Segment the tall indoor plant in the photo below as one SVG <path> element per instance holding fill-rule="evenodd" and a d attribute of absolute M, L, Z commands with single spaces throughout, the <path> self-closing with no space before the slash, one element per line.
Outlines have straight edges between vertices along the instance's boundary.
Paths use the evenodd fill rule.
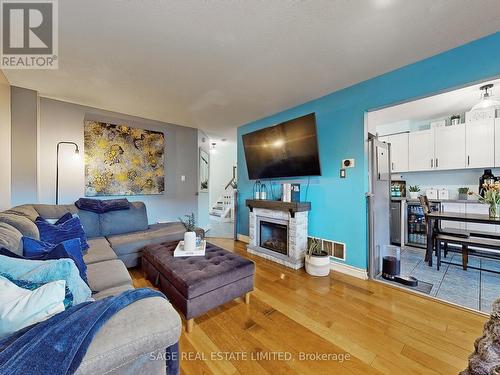
<path fill-rule="evenodd" d="M 487 184 L 483 185 L 484 189 L 484 196 L 479 196 L 478 198 L 479 202 L 489 205 L 489 216 L 492 218 L 500 218 L 500 182 L 497 181 L 493 184 Z"/>
<path fill-rule="evenodd" d="M 313 276 L 328 276 L 330 271 L 330 258 L 328 253 L 322 249 L 321 240 L 314 238 L 310 238 L 309 245 L 306 253 L 305 262 L 305 269 L 307 273 Z"/>

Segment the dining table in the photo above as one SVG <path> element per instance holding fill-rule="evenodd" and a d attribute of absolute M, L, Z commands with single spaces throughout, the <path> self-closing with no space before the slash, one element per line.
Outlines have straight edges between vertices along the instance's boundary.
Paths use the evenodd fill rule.
<path fill-rule="evenodd" d="M 427 223 L 427 240 L 425 260 L 428 261 L 429 266 L 432 266 L 432 255 L 434 248 L 434 233 L 440 226 L 440 221 L 449 221 L 469 223 L 500 225 L 500 218 L 495 218 L 485 214 L 460 213 L 448 212 L 430 212 L 426 215 Z M 482 236 L 493 239 L 500 239 L 500 234 L 493 233 L 485 235 L 483 231 Z"/>

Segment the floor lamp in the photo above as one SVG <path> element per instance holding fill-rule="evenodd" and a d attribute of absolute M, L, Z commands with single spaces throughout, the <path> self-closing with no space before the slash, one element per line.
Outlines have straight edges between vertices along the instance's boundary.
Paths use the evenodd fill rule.
<path fill-rule="evenodd" d="M 60 145 L 62 144 L 66 144 L 73 145 L 75 148 L 75 156 L 79 156 L 79 149 L 78 145 L 74 142 L 72 142 L 62 141 L 57 144 L 56 159 L 56 185 L 55 189 L 56 201 L 56 205 L 58 204 L 59 194 L 58 189 L 59 191 L 59 153 Z"/>

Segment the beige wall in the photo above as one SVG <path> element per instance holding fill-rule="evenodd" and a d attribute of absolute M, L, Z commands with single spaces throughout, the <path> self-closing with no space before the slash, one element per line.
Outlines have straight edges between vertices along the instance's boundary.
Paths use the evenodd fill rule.
<path fill-rule="evenodd" d="M 11 89 L 11 204 L 14 206 L 38 201 L 37 172 L 38 142 L 37 134 L 38 130 L 38 93 L 33 90 L 12 86 Z"/>
<path fill-rule="evenodd" d="M 10 85 L 2 71 L 0 71 L 0 211 L 11 207 L 11 203 L 11 106 Z"/>

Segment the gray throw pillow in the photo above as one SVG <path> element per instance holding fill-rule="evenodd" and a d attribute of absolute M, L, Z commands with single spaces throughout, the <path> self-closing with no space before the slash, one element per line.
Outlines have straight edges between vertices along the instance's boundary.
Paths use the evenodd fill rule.
<path fill-rule="evenodd" d="M 12 226 L 22 233 L 23 236 L 29 237 L 38 240 L 40 239 L 39 231 L 34 222 L 27 218 L 27 217 L 15 214 L 0 213 L 0 222 L 6 223 Z"/>
<path fill-rule="evenodd" d="M 12 226 L 6 223 L 0 222 L 0 248 L 4 248 L 18 255 L 23 255 L 22 233 Z"/>
<path fill-rule="evenodd" d="M 10 208 L 10 209 L 3 212 L 4 213 L 11 214 L 15 214 L 26 217 L 32 221 L 34 222 L 35 220 L 39 215 L 39 214 L 32 205 L 26 204 L 24 205 L 17 206 Z"/>

